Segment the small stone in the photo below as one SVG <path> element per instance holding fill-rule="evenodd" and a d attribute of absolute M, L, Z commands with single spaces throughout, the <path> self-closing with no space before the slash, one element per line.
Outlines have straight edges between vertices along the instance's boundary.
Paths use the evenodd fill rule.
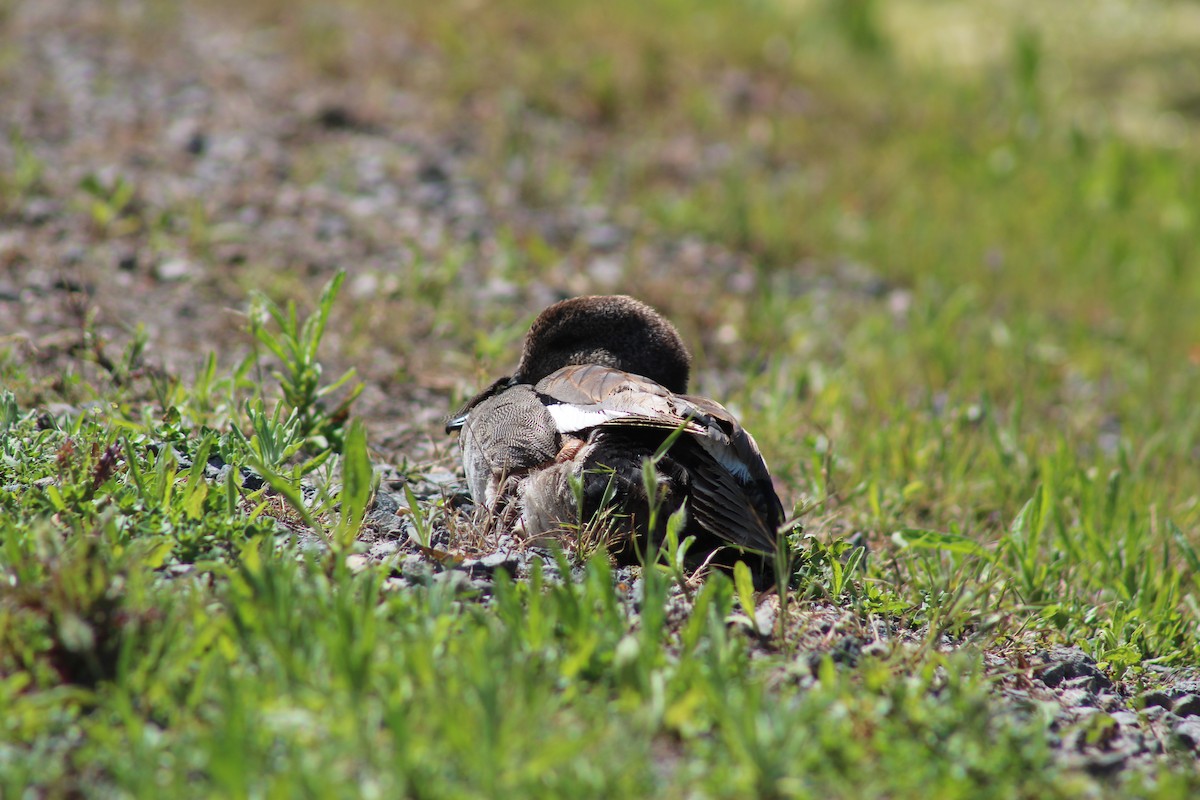
<path fill-rule="evenodd" d="M 1123 727 L 1136 727 L 1139 723 L 1139 716 L 1136 712 L 1128 711 L 1117 711 L 1111 713 L 1110 716 L 1113 720 Z"/>
<path fill-rule="evenodd" d="M 298 550 L 303 553 L 323 553 L 328 551 L 329 547 L 327 542 L 319 536 L 307 531 L 292 531 L 281 525 L 277 527 L 279 535 L 284 538 L 290 538 Z"/>
<path fill-rule="evenodd" d="M 203 131 L 195 131 L 187 140 L 183 148 L 188 154 L 196 156 L 201 155 L 208 149 L 208 137 Z"/>
<path fill-rule="evenodd" d="M 433 469 L 425 474 L 424 479 L 428 482 L 439 487 L 448 485 L 453 483 L 458 479 L 454 472 L 444 469 Z"/>
<path fill-rule="evenodd" d="M 0 260 L 7 262 L 15 262 L 20 256 L 24 247 L 24 239 L 23 232 L 14 230 L 12 231 L 0 232 Z"/>
<path fill-rule="evenodd" d="M 609 251 L 617 249 L 622 243 L 624 239 L 624 235 L 621 229 L 615 225 L 602 223 L 591 226 L 586 229 L 584 236 L 587 246 L 593 250 L 600 251 Z"/>
<path fill-rule="evenodd" d="M 1078 677 L 1073 677 L 1062 681 L 1059 685 L 1060 690 L 1082 689 L 1091 690 L 1094 678 L 1090 675 L 1083 675 Z"/>
<path fill-rule="evenodd" d="M 387 514 L 395 514 L 401 505 L 398 500 L 392 493 L 381 491 L 376 493 L 373 505 L 371 509 L 372 513 Z"/>
<path fill-rule="evenodd" d="M 1063 718 L 1069 720 L 1073 719 L 1077 721 L 1089 720 L 1101 713 L 1099 709 L 1088 706 L 1073 706 L 1068 703 L 1061 711 Z"/>
<path fill-rule="evenodd" d="M 1168 695 L 1160 691 L 1150 691 L 1140 695 L 1139 700 L 1143 708 L 1160 707 L 1169 709 L 1172 705 L 1172 700 Z"/>
<path fill-rule="evenodd" d="M 473 579 L 485 578 L 490 579 L 497 569 L 503 569 L 511 575 L 516 575 L 518 571 L 518 563 L 510 557 L 508 553 L 502 552 L 496 552 L 478 559 L 467 559 L 461 565 L 461 569 Z"/>
<path fill-rule="evenodd" d="M 1185 694 L 1200 694 L 1200 680 L 1183 680 L 1162 688 L 1161 690 L 1173 698 L 1177 698 Z"/>
<path fill-rule="evenodd" d="M 155 270 L 155 275 L 158 280 L 165 282 L 174 282 L 183 280 L 187 278 L 192 274 L 193 268 L 190 262 L 183 258 L 173 258 L 160 263 Z"/>
<path fill-rule="evenodd" d="M 462 593 L 474 593 L 477 588 L 467 573 L 461 570 L 451 570 L 434 574 L 431 581 L 435 584 L 449 587 L 453 591 L 457 594 Z"/>
<path fill-rule="evenodd" d="M 1200 747 L 1200 720 L 1189 718 L 1178 723 L 1172 728 L 1172 732 L 1182 745 L 1194 750 Z"/>
<path fill-rule="evenodd" d="M 863 655 L 868 657 L 881 659 L 887 657 L 891 651 L 891 646 L 884 639 L 876 639 L 866 644 L 862 650 Z"/>
<path fill-rule="evenodd" d="M 55 199 L 38 197 L 28 201 L 23 208 L 23 220 L 33 226 L 43 225 L 48 222 L 61 212 L 60 204 Z"/>
<path fill-rule="evenodd" d="M 346 566 L 353 572 L 360 572 L 368 568 L 374 562 L 368 557 L 361 554 L 351 554 L 346 557 Z"/>
<path fill-rule="evenodd" d="M 1120 770 L 1125 765 L 1130 753 L 1122 751 L 1107 753 L 1089 753 L 1085 759 L 1084 766 L 1089 773 L 1099 776 L 1112 774 Z"/>
<path fill-rule="evenodd" d="M 775 625 L 778 614 L 778 609 L 776 605 L 765 603 L 761 603 L 755 612 L 755 619 L 757 628 L 761 635 L 767 635 L 771 632 Z"/>
<path fill-rule="evenodd" d="M 240 473 L 242 478 L 242 486 L 249 491 L 256 491 L 264 487 L 266 483 L 262 476 L 248 468 L 242 468 Z"/>
<path fill-rule="evenodd" d="M 440 164 L 434 161 L 429 161 L 422 165 L 418 172 L 418 180 L 423 183 L 446 183 L 449 179 L 449 175 L 446 169 Z"/>
<path fill-rule="evenodd" d="M 1161 705 L 1151 705 L 1145 707 L 1141 713 L 1142 718 L 1149 722 L 1154 722 L 1169 715 L 1173 716 L 1167 708 Z"/>
<path fill-rule="evenodd" d="M 316 122 L 323 127 L 333 130 L 351 130 L 361 126 L 357 116 L 350 108 L 342 105 L 332 104 L 321 108 L 315 116 Z"/>
<path fill-rule="evenodd" d="M 1096 693 L 1095 698 L 1097 707 L 1108 712 L 1123 710 L 1127 707 L 1125 701 L 1120 695 L 1110 691 L 1102 691 Z"/>
<path fill-rule="evenodd" d="M 399 567 L 399 571 L 407 575 L 422 575 L 430 573 L 434 569 L 435 565 L 430 561 L 421 555 L 415 553 L 405 557 Z"/>
<path fill-rule="evenodd" d="M 469 509 L 475 504 L 470 495 L 463 492 L 456 492 L 448 497 L 446 502 L 449 507 L 455 510 L 463 510 L 469 513 Z"/>
<path fill-rule="evenodd" d="M 350 282 L 349 291 L 352 296 L 360 299 L 373 297 L 379 293 L 380 281 L 379 275 L 370 271 L 357 274 Z"/>
<path fill-rule="evenodd" d="M 759 633 L 755 626 L 755 622 L 751 620 L 748 616 L 742 613 L 732 613 L 726 619 L 726 623 L 729 627 L 739 631 L 746 635 L 754 636 L 758 636 Z"/>
<path fill-rule="evenodd" d="M 1200 695 L 1189 693 L 1177 698 L 1172 706 L 1172 710 L 1177 716 L 1184 717 L 1200 716 Z"/>
<path fill-rule="evenodd" d="M 1038 671 L 1037 675 L 1047 687 L 1056 688 L 1065 681 L 1085 677 L 1091 679 L 1084 682 L 1093 690 L 1111 687 L 1111 681 L 1098 669 L 1094 660 L 1078 648 L 1056 647 L 1039 654 L 1045 666 Z"/>
<path fill-rule="evenodd" d="M 399 550 L 399 540 L 385 540 L 374 542 L 368 551 L 371 557 L 381 560 L 391 556 Z"/>
<path fill-rule="evenodd" d="M 497 568 L 513 562 L 508 553 L 502 552 L 496 552 L 479 559 L 479 563 L 490 568 Z"/>
<path fill-rule="evenodd" d="M 586 268 L 588 276 L 599 285 L 614 287 L 620 284 L 624 276 L 624 266 L 620 259 L 609 256 L 599 256 L 591 260 Z"/>
<path fill-rule="evenodd" d="M 1095 695 L 1086 688 L 1071 688 L 1060 691 L 1059 698 L 1060 702 L 1065 706 L 1072 707 L 1080 706 L 1087 707 L 1091 707 L 1095 705 Z"/>

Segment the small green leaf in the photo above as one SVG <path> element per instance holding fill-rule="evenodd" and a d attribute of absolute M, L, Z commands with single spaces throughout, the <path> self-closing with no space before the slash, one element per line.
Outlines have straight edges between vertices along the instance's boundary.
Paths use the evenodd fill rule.
<path fill-rule="evenodd" d="M 419 500 L 412 491 L 411 487 L 406 482 L 403 488 L 404 492 L 418 540 L 418 544 L 425 548 L 429 547 L 431 539 L 430 532 L 425 522 L 425 515 L 421 509 Z"/>
<path fill-rule="evenodd" d="M 352 544 L 359 531 L 373 488 L 373 472 L 367 447 L 365 429 L 360 420 L 355 420 L 351 425 L 347 434 L 342 465 L 342 479 L 341 510 L 337 535 L 339 547 L 347 548 Z"/>
<path fill-rule="evenodd" d="M 204 504 L 208 494 L 208 484 L 204 482 L 200 482 L 186 491 L 183 507 L 185 512 L 190 519 L 195 520 L 200 519 L 204 514 Z"/>
<path fill-rule="evenodd" d="M 143 555 L 140 560 L 142 565 L 149 569 L 155 570 L 161 568 L 173 550 L 175 543 L 170 537 L 164 537 L 146 547 Z"/>
<path fill-rule="evenodd" d="M 51 503 L 57 511 L 62 512 L 66 511 L 66 504 L 58 487 L 53 484 L 46 486 L 46 494 Z"/>
<path fill-rule="evenodd" d="M 744 611 L 751 621 L 756 631 L 758 630 L 758 625 L 756 613 L 756 601 L 752 577 L 749 567 L 742 561 L 738 561 L 734 567 L 734 581 L 737 597 Z"/>
<path fill-rule="evenodd" d="M 1036 545 L 1043 528 L 1047 511 L 1047 498 L 1044 484 L 1039 484 L 1032 497 L 1028 500 L 1014 519 L 1010 531 L 1013 540 L 1027 547 Z"/>

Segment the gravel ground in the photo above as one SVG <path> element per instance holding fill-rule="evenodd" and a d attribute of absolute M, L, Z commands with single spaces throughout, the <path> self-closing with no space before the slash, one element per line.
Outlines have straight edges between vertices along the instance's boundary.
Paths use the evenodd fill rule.
<path fill-rule="evenodd" d="M 536 310 L 567 292 L 616 289 L 623 274 L 613 254 L 633 245 L 629 228 L 594 206 L 536 209 L 522 207 L 511 170 L 482 183 L 474 140 L 461 126 L 438 127 L 424 111 L 434 101 L 400 85 L 365 92 L 297 70 L 268 34 L 183 11 L 164 40 L 150 39 L 136 21 L 144 6 L 41 1 L 17 5 L 4 25 L 3 40 L 19 57 L 0 68 L 0 117 L 45 167 L 38 180 L 0 207 L 0 337 L 17 344 L 56 394 L 68 388 L 68 373 L 92 382 L 115 379 L 108 364 L 138 324 L 145 327 L 151 368 L 187 377 L 211 350 L 231 365 L 250 347 L 241 318 L 248 290 L 282 278 L 316 288 L 340 266 L 352 268 L 346 291 L 364 318 L 361 332 L 331 331 L 331 375 L 353 362 L 368 387 L 358 407 L 368 420 L 381 461 L 405 465 L 404 473 L 382 465 L 385 481 L 363 532 L 364 558 L 392 564 L 392 588 L 446 580 L 485 602 L 497 569 L 522 577 L 539 561 L 548 576 L 559 575 L 555 556 L 504 537 L 482 538 L 469 524 L 469 508 L 434 515 L 430 546 L 420 548 L 402 485 L 407 478 L 417 498 L 460 507 L 463 489 L 453 447 L 439 429 L 456 392 L 470 389 L 468 359 L 416 343 L 405 345 L 376 334 L 397 311 L 383 300 L 404 294 L 399 282 L 450 251 L 463 253 L 457 297 L 474 311 L 497 304 Z M 984 653 L 1014 713 L 1050 715 L 1063 761 L 1096 773 L 1110 773 L 1174 753 L 1200 751 L 1200 672 L 1153 670 L 1133 682 L 1114 682 L 1079 650 L 1027 644 Z M 823 653 L 844 664 L 889 648 L 921 646 L 923 632 L 898 629 L 884 620 L 864 620 L 834 605 L 806 602 L 790 610 L 791 639 L 801 643 L 786 680 L 810 681 Z M 670 295 L 670 279 L 652 266 L 671 262 L 676 272 L 701 265 L 730 296 L 748 293 L 754 280 L 738 256 L 694 242 L 637 239 L 635 256 L 644 293 Z M 513 282 L 488 267 L 501 242 L 500 225 L 528 226 L 571 252 L 558 281 Z M 832 291 L 843 296 L 888 294 L 890 288 L 860 271 L 848 270 Z M 431 309 L 404 305 L 409 331 L 437 332 Z M 627 604 L 636 609 L 641 583 L 634 569 L 615 573 Z M 21 146 L 12 138 L 0 142 L 0 162 L 11 175 L 22 162 Z M 758 611 L 760 629 L 773 626 L 779 600 L 767 595 Z M 774 646 L 745 618 L 737 623 L 763 654 Z M 686 616 L 687 599 L 675 593 L 670 618 Z M 948 650 L 965 644 L 946 638 L 940 645 Z M 709 387 L 731 377 L 705 376 Z"/>

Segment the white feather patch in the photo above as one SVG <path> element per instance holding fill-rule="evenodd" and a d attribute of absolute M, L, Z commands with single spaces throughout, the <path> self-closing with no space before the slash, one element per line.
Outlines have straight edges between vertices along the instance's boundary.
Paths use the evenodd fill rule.
<path fill-rule="evenodd" d="M 609 409 L 593 408 L 582 408 L 575 404 L 548 404 L 547 409 L 554 421 L 557 430 L 562 433 L 571 433 L 595 427 L 611 420 L 626 416 L 621 412 Z"/>

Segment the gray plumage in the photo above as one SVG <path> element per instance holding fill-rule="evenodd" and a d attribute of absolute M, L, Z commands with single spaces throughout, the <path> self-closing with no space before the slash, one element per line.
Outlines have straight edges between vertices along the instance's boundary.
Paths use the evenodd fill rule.
<path fill-rule="evenodd" d="M 661 536 L 669 514 L 684 508 L 686 533 L 697 536 L 699 558 L 726 544 L 762 554 L 774 553 L 784 512 L 754 438 L 718 402 L 685 394 L 691 358 L 673 326 L 650 307 L 625 296 L 576 298 L 551 306 L 533 323 L 515 374 L 497 381 L 477 396 L 446 427 L 462 429 L 461 446 L 469 490 L 474 500 L 496 510 L 515 512 L 528 537 L 559 535 L 607 510 L 627 550 L 637 535 Z M 658 524 L 649 531 L 650 505 L 643 476 L 643 463 L 653 459 Z"/>
<path fill-rule="evenodd" d="M 519 478 L 530 470 L 551 463 L 560 448 L 552 417 L 529 385 L 516 385 L 489 396 L 475 406 L 462 427 L 460 441 L 469 492 L 475 501 L 490 506 L 494 505 L 501 485 L 511 478 Z"/>

